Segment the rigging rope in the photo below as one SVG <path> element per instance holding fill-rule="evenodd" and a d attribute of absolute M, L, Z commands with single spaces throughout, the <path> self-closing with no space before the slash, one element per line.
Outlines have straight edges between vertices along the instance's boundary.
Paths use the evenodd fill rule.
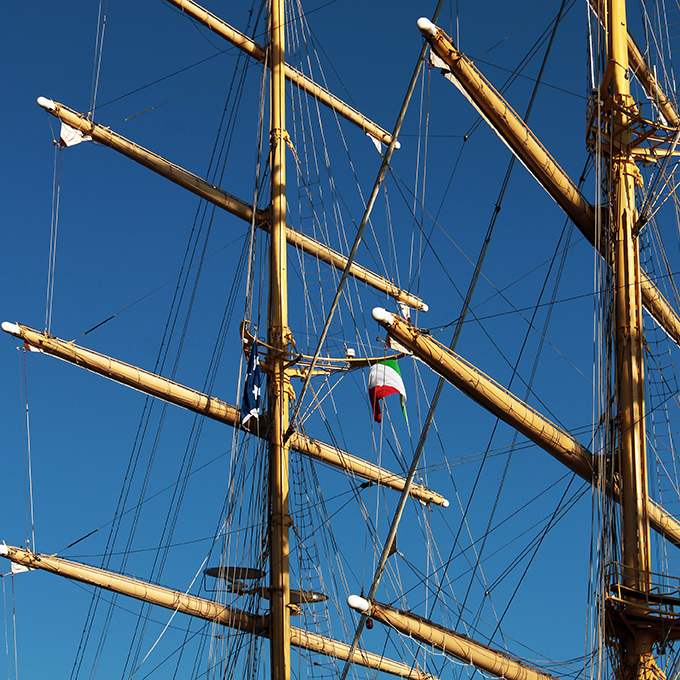
<path fill-rule="evenodd" d="M 131 678 L 135 676 L 162 638 L 172 622 L 179 609 L 176 607 L 170 616 L 165 626 L 143 659 L 135 668 L 128 677 Z M 202 573 L 208 559 L 208 554 L 194 576 L 194 577 L 184 593 L 183 594 L 185 598 L 188 595 L 196 580 Z M 181 604 L 182 600 L 181 598 L 177 604 Z"/>
<path fill-rule="evenodd" d="M 11 673 L 9 643 L 9 630 L 7 610 L 7 599 L 5 579 L 8 575 L 11 580 L 12 602 L 12 629 L 14 665 L 14 670 L 15 680 L 18 680 L 18 664 L 17 641 L 16 616 L 14 586 L 14 574 L 11 570 L 8 574 L 0 574 L 0 580 L 2 581 L 4 625 L 5 635 L 5 643 L 7 670 L 7 678 L 10 679 Z"/>
<path fill-rule="evenodd" d="M 54 161 L 53 176 L 52 199 L 50 229 L 50 238 L 48 268 L 46 300 L 45 321 L 44 327 L 48 334 L 51 330 L 51 326 L 55 275 L 59 213 L 60 195 L 60 187 L 62 148 L 58 141 L 54 140 Z"/>
<path fill-rule="evenodd" d="M 606 643 L 606 614 L 604 605 L 607 593 L 605 565 L 615 559 L 616 543 L 615 510 L 606 490 L 613 481 L 613 466 L 602 464 L 595 469 L 596 481 L 592 491 L 591 562 L 589 573 L 589 600 L 588 617 L 590 625 L 586 632 L 585 647 L 594 649 L 593 661 L 589 669 L 591 678 L 602 680 L 607 672 L 605 655 Z M 593 342 L 595 350 L 593 365 L 593 432 L 594 450 L 600 453 L 596 461 L 604 461 L 613 459 L 616 444 L 614 430 L 611 426 L 616 417 L 613 411 L 612 363 L 610 359 L 612 348 L 612 302 L 610 294 L 612 274 L 607 262 L 593 249 L 593 289 L 596 293 L 593 310 Z M 604 153 L 602 136 L 598 134 L 594 152 L 596 203 L 595 210 L 595 242 L 600 244 L 606 225 L 602 218 L 604 209 L 608 209 L 608 202 L 604 194 Z M 605 68 L 605 55 L 603 35 L 597 15 L 589 10 L 589 26 L 595 25 L 596 44 L 589 43 L 590 71 L 595 74 L 593 83 L 601 82 Z M 601 97 L 597 96 L 595 100 L 595 118 L 598 129 L 603 126 Z"/>
<path fill-rule="evenodd" d="M 25 433 L 26 431 L 25 447 L 26 459 L 24 467 L 25 483 L 26 488 L 25 495 L 28 506 L 26 510 L 27 534 L 27 543 L 29 543 L 33 551 L 36 551 L 35 540 L 34 505 L 33 498 L 33 482 L 32 459 L 29 408 L 28 387 L 28 377 L 26 355 L 28 350 L 24 348 L 22 352 L 23 365 L 24 389 Z"/>
<path fill-rule="evenodd" d="M 15 680 L 18 680 L 19 675 L 18 670 L 18 654 L 17 637 L 16 614 L 16 603 L 14 581 L 14 573 L 10 571 L 10 575 L 12 606 L 12 619 L 13 641 L 14 664 Z M 1 575 L 3 586 L 3 606 L 5 613 L 5 622 L 6 620 L 6 600 L 5 579 L 5 575 Z M 8 678 L 10 677 L 9 656 L 7 637 L 7 625 L 5 625 L 6 645 L 8 672 Z"/>
<path fill-rule="evenodd" d="M 387 170 L 400 128 L 417 81 L 424 57 L 429 46 L 425 41 L 420 53 L 392 135 L 392 139 L 387 149 L 361 224 L 352 252 L 352 260 L 357 249 L 372 207 Z M 422 450 L 416 449 L 405 485 L 386 540 L 380 560 L 375 572 L 371 587 L 367 596 L 369 601 L 373 598 L 379 585 L 384 568 L 391 551 L 408 493 L 419 463 Z M 346 661 L 339 680 L 345 680 L 352 664 L 352 661 L 368 616 L 362 612 Z M 433 22 L 436 22 L 444 0 L 439 0 L 433 16 Z M 343 274 L 336 301 L 348 272 L 350 260 Z M 314 358 L 319 356 L 323 334 Z M 333 309 L 332 307 L 326 328 L 330 322 Z M 310 374 L 305 383 L 305 387 L 311 376 L 311 368 Z M 291 418 L 291 428 L 294 423 Z"/>
<path fill-rule="evenodd" d="M 104 7 L 102 11 L 102 0 L 100 0 L 99 5 L 95 46 L 93 70 L 90 109 L 88 113 L 88 118 L 93 118 L 95 111 L 103 50 L 104 35 L 106 23 L 108 4 L 108 0 L 104 0 Z"/>
<path fill-rule="evenodd" d="M 549 306 L 544 323 L 543 331 L 540 335 L 539 344 L 535 354 L 531 375 L 526 387 L 524 400 L 526 402 L 531 394 L 548 327 L 552 314 L 552 306 Z M 498 491 L 489 517 L 488 526 L 490 525 L 496 512 L 501 493 L 519 434 L 515 431 L 502 475 Z M 551 302 L 554 303 L 566 261 L 566 255 L 568 248 L 564 248 L 552 293 Z M 513 372 L 508 385 L 510 387 L 516 375 L 529 338 L 529 330 L 527 330 L 515 364 L 513 368 Z M 543 296 L 552 268 L 552 264 L 545 277 L 543 287 L 539 295 L 539 301 Z M 481 568 L 481 557 L 485 547 L 486 540 L 484 540 L 477 556 L 477 564 Z M 472 581 L 471 579 L 462 605 L 464 608 L 471 590 Z M 555 257 L 559 251 L 564 233 L 564 229 L 557 246 Z M 497 420 L 488 442 L 493 439 L 498 424 Z M 569 241 L 574 227 L 570 225 L 568 230 L 567 241 Z M 531 320 L 530 327 L 533 327 L 533 322 L 538 312 L 537 306 Z M 486 587 L 489 592 L 491 587 Z"/>
<path fill-rule="evenodd" d="M 185 254 L 173 301 L 169 313 L 154 372 L 161 372 L 168 356 L 174 330 L 178 322 L 190 271 L 197 266 L 192 293 L 189 300 L 182 335 L 177 352 L 172 375 L 176 373 L 180 354 L 197 285 L 200 278 L 201 266 L 193 264 L 198 252 L 200 261 L 205 261 L 205 252 L 208 240 L 204 235 L 202 254 L 198 249 L 203 227 L 196 228 L 202 211 L 204 220 L 206 211 L 200 202 Z M 103 564 L 105 568 L 110 564 L 113 548 L 122 526 L 121 522 L 131 489 L 132 481 L 139 463 L 146 430 L 149 424 L 153 407 L 147 399 L 141 416 L 136 440 L 116 512 L 116 519 L 112 524 Z M 72 678 L 78 676 L 84 659 L 84 651 L 90 637 L 99 600 L 99 593 L 95 592 L 81 638 L 81 643 L 72 670 Z M 210 167 L 217 161 L 217 168 L 223 162 L 226 140 L 220 145 L 221 127 L 213 149 Z M 123 569 L 126 563 L 135 529 L 139 521 L 139 511 L 143 503 L 136 503 L 132 529 L 127 538 L 127 544 L 124 550 Z M 228 97 L 228 102 L 236 83 L 237 99 L 241 96 L 245 71 L 237 68 Z M 172 531 L 183 492 L 178 489 L 174 517 L 167 516 L 164 531 Z M 108 624 L 99 638 L 93 668 L 99 662 L 108 630 Z M 152 462 L 158 446 L 165 410 L 164 405 L 151 454 Z M 136 651 L 131 643 L 125 667 L 130 663 L 131 655 L 138 659 L 143 634 L 138 639 Z M 154 572 L 162 572 L 164 559 L 157 554 L 158 563 L 154 563 Z M 150 469 L 149 465 L 140 493 L 144 496 L 148 483 Z M 228 108 L 225 103 L 222 124 L 227 117 Z M 109 607 L 115 606 L 115 597 Z M 180 471 L 180 478 L 187 478 Z M 210 225 L 206 232 L 210 234 Z M 231 127 L 232 119 L 227 126 Z M 193 451 L 197 443 L 195 439 Z M 134 636 L 138 634 L 136 628 Z M 189 451 L 184 455 L 189 456 Z"/>
<path fill-rule="evenodd" d="M 174 495 L 163 528 L 159 546 L 166 546 L 174 533 L 186 487 L 187 476 L 183 473 L 185 469 L 191 469 L 205 419 L 195 415 L 189 439 L 191 443 L 187 445 L 178 475 L 178 481 L 182 480 L 181 487 L 177 489 L 178 493 Z M 204 386 L 204 391 L 212 386 L 225 338 L 225 332 L 235 304 L 235 295 L 229 295 L 217 342 L 211 360 L 211 365 Z M 184 318 L 184 322 L 171 375 L 173 380 L 179 367 L 179 362 L 187 333 L 200 279 L 202 267 L 198 266 Z M 201 228 L 206 218 L 206 212 L 210 211 L 206 233 L 203 239 L 202 251 L 199 257 L 199 262 L 204 260 L 216 208 L 203 204 L 196 213 L 204 212 L 200 220 Z M 211 158 L 211 166 L 214 160 L 217 168 L 222 167 L 220 180 L 224 172 L 224 161 L 228 152 L 227 140 L 232 138 L 227 132 L 224 136 L 216 158 Z M 160 547 L 153 562 L 151 573 L 157 579 L 162 574 L 167 560 L 167 550 L 161 553 Z M 153 445 L 151 460 L 154 460 L 160 439 L 160 435 L 168 405 L 163 404 L 161 419 Z M 138 643 L 131 662 L 135 667 L 140 656 L 146 627 L 146 622 L 138 638 Z M 232 285 L 235 288 L 242 274 L 244 258 L 242 252 Z M 236 101 L 240 98 L 244 81 L 245 71 L 241 71 L 237 87 Z M 192 262 L 199 242 L 197 236 L 192 253 Z M 227 129 L 232 130 L 233 119 L 228 119 Z M 225 103 L 222 122 L 224 122 L 228 108 Z M 184 292 L 177 307 L 179 312 Z M 131 657 L 127 655 L 126 668 Z M 137 636 L 138 625 L 133 636 Z M 145 479 L 143 493 L 145 493 L 146 483 Z M 227 102 L 232 96 L 230 91 Z M 216 138 L 219 142 L 220 133 Z"/>

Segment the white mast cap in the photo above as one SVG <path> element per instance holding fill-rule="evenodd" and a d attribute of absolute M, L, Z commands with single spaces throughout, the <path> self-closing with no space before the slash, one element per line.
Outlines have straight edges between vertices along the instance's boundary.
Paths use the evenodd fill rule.
<path fill-rule="evenodd" d="M 426 38 L 435 37 L 437 31 L 437 27 L 429 19 L 425 17 L 421 17 L 417 23 L 418 28 L 421 32 Z"/>
<path fill-rule="evenodd" d="M 356 595 L 350 595 L 347 600 L 349 607 L 361 613 L 368 613 L 370 610 L 370 603 L 364 598 L 360 596 Z"/>
<path fill-rule="evenodd" d="M 15 323 L 4 321 L 6 322 L 2 322 L 1 327 L 3 331 L 12 335 L 16 337 L 21 337 L 20 329 L 19 325 Z"/>
<path fill-rule="evenodd" d="M 53 111 L 56 109 L 56 105 L 54 101 L 50 99 L 40 96 L 37 100 L 37 104 L 42 108 L 48 111 Z"/>
<path fill-rule="evenodd" d="M 394 319 L 394 315 L 385 309 L 381 307 L 377 307 L 372 310 L 372 316 L 374 320 L 381 324 L 385 325 L 385 324 L 389 325 L 393 323 Z"/>

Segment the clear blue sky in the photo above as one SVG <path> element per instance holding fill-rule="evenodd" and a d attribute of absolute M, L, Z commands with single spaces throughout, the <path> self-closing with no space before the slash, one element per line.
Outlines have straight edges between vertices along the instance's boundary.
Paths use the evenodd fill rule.
<path fill-rule="evenodd" d="M 65 150 L 61 155 L 60 208 L 51 333 L 152 370 L 199 200 L 108 149 L 88 144 Z M 37 96 L 51 97 L 81 112 L 90 106 L 98 4 L 67 1 L 5 7 L 0 42 L 3 60 L 2 319 L 44 328 L 56 122 L 35 105 Z M 409 277 L 414 182 L 421 100 L 429 115 L 424 232 L 432 235 L 432 249 L 424 248 L 422 275 L 414 284 L 431 309 L 417 321 L 448 345 L 454 322 L 511 156 L 484 125 L 472 129 L 477 117 L 463 97 L 434 71 L 425 87 L 417 92 L 404 128 L 388 190 L 396 246 L 389 244 L 385 200 L 379 199 L 374 225 L 386 264 L 383 270 L 373 239 L 356 259 L 405 285 Z M 108 7 L 95 120 L 199 175 L 206 175 L 218 124 L 236 64 L 235 49 L 216 57 L 227 46 L 161 1 L 110 0 Z M 144 405 L 144 396 L 50 358 L 27 356 L 36 549 L 53 554 L 101 526 L 99 533 L 62 554 L 99 565 Z M 516 165 L 475 301 L 482 324 L 468 324 L 459 346 L 460 354 L 506 385 L 527 328 L 528 307 L 534 306 L 566 219 L 523 168 Z M 340 0 L 327 3 L 320 0 L 305 5 L 330 89 L 391 130 L 422 42 L 415 21 L 435 3 Z M 502 612 L 524 567 L 530 571 L 503 625 L 509 649 L 539 661 L 534 649 L 560 660 L 583 654 L 590 527 L 588 494 L 546 539 L 536 562 L 526 561 L 496 588 L 494 606 Z M 589 443 L 591 418 L 593 250 L 575 232 L 558 297 L 559 301 L 529 402 Z M 489 447 L 502 452 L 488 461 L 470 511 L 471 532 L 483 535 L 513 435 L 505 426 L 489 445 L 494 420 L 448 385 L 427 456 L 427 483 L 451 499 L 450 509 L 428 512 L 443 559 L 447 559 L 462 519 L 459 503 L 466 505 L 480 462 L 458 462 Z M 88 590 L 42 573 L 15 578 L 19 677 L 69 675 L 91 597 Z M 586 24 L 582 4 L 571 9 L 557 38 L 531 120 L 533 128 L 576 181 L 585 162 Z M 521 5 L 479 0 L 464 7 L 447 7 L 440 21 L 495 84 L 500 87 L 557 12 L 558 4 Z M 213 223 L 199 291 L 175 379 L 201 389 L 246 233 L 243 223 L 218 213 Z M 534 503 L 492 536 L 485 554 L 510 546 L 483 567 L 489 584 L 499 577 L 536 528 L 514 545 L 510 538 L 552 513 L 567 485 L 562 467 L 534 447 L 521 446 L 512 457 L 494 525 L 553 484 L 546 503 Z M 27 538 L 23 366 L 13 338 L 2 337 L 0 351 L 2 383 L 3 487 L 0 539 L 19 546 Z M 212 535 L 233 470 L 228 466 L 232 431 L 208 422 L 199 443 L 187 495 L 193 511 L 180 517 L 174 545 Z M 320 484 L 336 523 L 334 530 L 345 559 L 356 553 L 347 574 L 351 592 L 369 586 L 372 572 L 371 532 L 348 495 L 349 484 L 340 473 L 319 469 Z M 372 424 L 360 374 L 338 389 L 335 408 L 345 428 L 338 442 L 356 454 L 382 460 L 385 467 L 398 471 L 392 434 Z M 361 204 L 351 174 L 356 173 L 365 197 L 380 166 L 375 148 L 345 122 L 341 127 L 355 163 L 350 167 L 338 132 L 329 133 L 328 148 L 339 156 L 336 179 L 349 240 L 361 218 Z M 226 170 L 217 184 L 251 203 L 259 69 L 251 69 Z M 147 497 L 174 482 L 194 418 L 169 406 Z M 398 545 L 408 562 L 400 565 L 401 579 L 410 588 L 428 568 L 419 509 L 410 506 Z M 238 398 L 238 321 L 243 313 L 241 284 L 223 359 L 212 393 L 233 404 Z M 179 589 L 188 588 L 209 547 L 205 541 L 175 549 L 160 582 Z M 417 395 L 416 382 L 422 379 L 430 396 L 436 380 L 425 366 L 405 360 L 401 365 L 409 395 L 409 419 L 416 439 L 428 403 Z M 119 651 L 131 645 L 121 630 L 135 625 L 135 616 L 119 611 L 96 677 L 120 678 Z M 147 503 L 133 551 L 152 548 L 169 491 Z M 370 319 L 371 307 L 391 303 L 363 288 L 352 312 L 377 353 L 379 329 Z M 297 262 L 291 255 L 292 316 L 298 349 L 308 351 Z M 508 90 L 508 101 L 523 114 L 541 57 Z M 383 537 L 396 497 L 367 490 L 366 499 Z M 208 6 L 239 29 L 246 30 L 249 8 L 240 2 Z M 538 341 L 535 331 L 511 389 L 523 399 Z M 472 554 L 469 550 L 450 566 L 458 600 L 464 600 Z M 141 650 L 143 658 L 169 616 L 157 609 Z M 140 552 L 126 570 L 145 579 L 149 554 Z M 411 447 L 397 408 L 390 410 L 408 460 Z M 311 418 L 306 432 L 325 441 L 330 437 L 320 418 Z M 425 614 L 429 607 L 417 589 L 407 596 L 415 611 Z M 144 666 L 143 678 L 174 648 L 172 643 Z M 350 312 L 344 306 L 342 321 L 349 338 L 354 337 Z M 366 645 L 379 652 L 382 638 L 376 627 Z M 142 465 L 152 456 L 152 432 L 143 448 Z M 83 338 L 79 336 L 116 313 L 115 319 Z M 492 625 L 493 611 L 487 601 L 481 617 Z M 457 545 L 469 545 L 465 528 Z M 81 678 L 93 663 L 88 655 Z M 333 289 L 324 273 L 326 295 Z M 156 675 L 170 677 L 167 665 Z M 584 190 L 592 198 L 594 180 Z"/>

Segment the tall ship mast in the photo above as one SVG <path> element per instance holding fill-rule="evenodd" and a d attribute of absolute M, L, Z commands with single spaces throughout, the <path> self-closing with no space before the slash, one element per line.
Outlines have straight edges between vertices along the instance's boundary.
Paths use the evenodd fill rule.
<path fill-rule="evenodd" d="M 676 169 L 680 131 L 673 72 L 675 10 L 645 2 L 639 15 L 621 0 L 512 9 L 490 2 L 467 7 L 439 2 L 430 8 L 338 2 L 309 7 L 281 0 L 227 8 L 167 0 L 157 23 L 145 8 L 99 7 L 92 74 L 73 101 L 43 90 L 37 100 L 54 152 L 48 165 L 45 143 L 9 153 L 31 161 L 33 183 L 51 187 L 49 231 L 35 204 L 18 193 L 10 200 L 35 227 L 11 233 L 9 252 L 49 253 L 46 284 L 36 285 L 24 261 L 6 268 L 10 303 L 2 327 L 19 350 L 4 357 L 21 384 L 8 419 L 5 517 L 0 538 L 8 678 L 41 672 L 74 678 L 201 677 L 442 678 L 670 680 L 678 675 L 680 465 L 675 444 L 679 388 L 672 368 L 680 343 L 680 304 L 674 282 L 680 263 Z M 29 38 L 48 70 L 67 52 Z M 56 41 L 72 48 L 84 26 L 67 25 Z M 585 45 L 588 65 L 576 67 Z"/>

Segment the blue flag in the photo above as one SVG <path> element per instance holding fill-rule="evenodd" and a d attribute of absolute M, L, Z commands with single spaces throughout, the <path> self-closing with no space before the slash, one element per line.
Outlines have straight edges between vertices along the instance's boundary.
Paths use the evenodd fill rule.
<path fill-rule="evenodd" d="M 261 402 L 260 398 L 261 386 L 261 377 L 258 356 L 258 345 L 256 340 L 251 349 L 250 356 L 248 362 L 241 407 L 241 424 L 245 426 L 250 418 L 259 419 L 261 412 Z"/>

